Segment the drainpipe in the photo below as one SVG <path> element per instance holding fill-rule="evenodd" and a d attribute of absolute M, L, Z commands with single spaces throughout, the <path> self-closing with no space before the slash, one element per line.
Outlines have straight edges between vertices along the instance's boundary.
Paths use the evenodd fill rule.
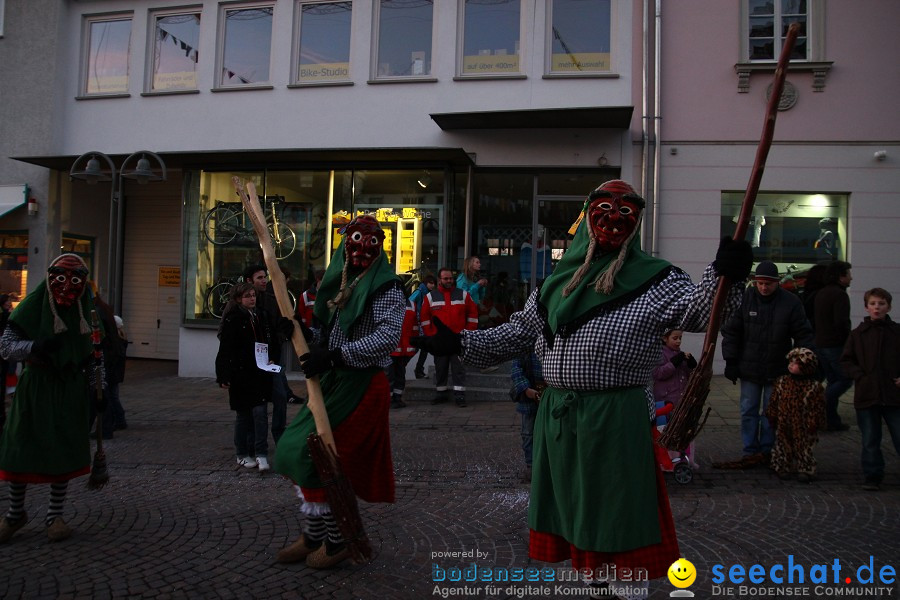
<path fill-rule="evenodd" d="M 652 234 L 651 255 L 659 255 L 658 242 L 659 237 L 658 230 L 659 221 L 658 216 L 660 202 L 659 198 L 660 164 L 661 151 L 660 142 L 660 123 L 661 119 L 660 100 L 660 70 L 661 48 L 661 0 L 656 0 L 654 27 L 654 43 L 655 47 L 654 66 L 654 100 L 653 105 L 654 133 L 653 137 L 654 151 L 653 167 L 652 200 L 653 209 L 652 214 Z"/>
<path fill-rule="evenodd" d="M 642 102 L 641 125 L 642 158 L 641 169 L 641 192 L 646 199 L 648 193 L 650 160 L 649 149 L 648 101 L 649 87 L 649 74 L 648 70 L 649 48 L 649 0 L 643 0 L 642 31 Z M 641 238 L 645 240 L 652 239 L 652 232 L 649 236 L 646 230 L 648 226 L 646 221 L 642 220 L 642 227 Z"/>

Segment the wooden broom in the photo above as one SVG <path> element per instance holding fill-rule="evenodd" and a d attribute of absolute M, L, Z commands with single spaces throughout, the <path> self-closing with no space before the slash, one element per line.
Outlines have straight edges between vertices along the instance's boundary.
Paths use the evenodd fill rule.
<path fill-rule="evenodd" d="M 704 414 L 703 408 L 709 392 L 715 349 L 727 296 L 733 282 L 724 277 L 719 277 L 709 321 L 698 366 L 692 372 L 680 401 L 672 413 L 669 421 L 657 443 L 670 450 L 683 451 L 700 432 L 710 412 L 708 407 Z M 790 56 L 800 28 L 797 22 L 790 26 L 776 67 L 771 93 L 767 105 L 763 130 L 733 238 L 738 241 L 744 239 L 764 171 L 768 153 L 772 143 L 778 106 L 782 93 Z"/>
<path fill-rule="evenodd" d="M 102 425 L 104 411 L 99 409 L 103 404 L 103 383 L 101 337 L 100 322 L 96 309 L 91 309 L 92 332 L 91 336 L 93 347 L 96 404 L 98 408 L 95 420 L 95 428 L 97 448 L 94 455 L 90 474 L 87 484 L 87 488 L 93 490 L 100 490 L 109 480 L 105 452 L 103 448 Z"/>
<path fill-rule="evenodd" d="M 315 467 L 324 485 L 327 500 L 354 562 L 360 564 L 371 560 L 372 550 L 363 526 L 355 493 L 340 464 L 318 376 L 307 379 L 308 401 L 306 405 L 312 413 L 317 431 L 309 436 L 307 441 Z M 255 186 L 252 182 L 247 182 L 246 189 L 241 178 L 236 176 L 231 179 L 257 235 L 281 315 L 292 320 L 294 310 L 288 294 L 284 276 L 278 264 L 263 212 L 258 202 Z M 300 328 L 295 326 L 290 340 L 298 357 L 310 352 Z"/>

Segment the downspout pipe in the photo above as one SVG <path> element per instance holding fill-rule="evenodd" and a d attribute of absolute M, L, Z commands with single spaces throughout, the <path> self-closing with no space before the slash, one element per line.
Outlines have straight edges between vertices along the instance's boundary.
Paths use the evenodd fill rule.
<path fill-rule="evenodd" d="M 653 142 L 654 153 L 653 164 L 652 199 L 652 230 L 651 255 L 656 257 L 659 253 L 659 209 L 660 201 L 659 197 L 660 163 L 661 152 L 660 141 L 660 124 L 661 120 L 660 97 L 661 23 L 661 0 L 655 0 L 654 34 L 654 87 L 653 120 L 654 125 Z"/>
<path fill-rule="evenodd" d="M 641 170 L 641 180 L 640 189 L 645 198 L 648 196 L 649 190 L 650 169 L 648 109 L 649 79 L 648 61 L 649 57 L 649 0 L 643 0 L 642 27 L 642 101 L 641 124 L 641 145 L 642 149 Z M 646 230 L 649 226 L 645 219 L 641 221 L 641 236 L 642 240 L 649 240 L 653 237 Z"/>

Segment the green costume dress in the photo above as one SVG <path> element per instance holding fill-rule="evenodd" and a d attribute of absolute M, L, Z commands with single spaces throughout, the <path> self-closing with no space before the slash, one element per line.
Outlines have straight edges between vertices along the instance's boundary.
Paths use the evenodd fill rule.
<path fill-rule="evenodd" d="M 89 473 L 91 460 L 89 434 L 90 402 L 89 379 L 85 369 L 93 368 L 91 335 L 80 332 L 79 309 L 88 323 L 94 304 L 87 293 L 72 307 L 55 307 L 67 330 L 54 335 L 54 318 L 49 306 L 49 291 L 43 281 L 10 315 L 9 323 L 23 340 L 39 340 L 55 337 L 60 341 L 60 348 L 51 354 L 47 365 L 28 359 L 16 390 L 6 426 L 0 439 L 0 479 L 13 482 L 38 483 L 65 481 Z"/>

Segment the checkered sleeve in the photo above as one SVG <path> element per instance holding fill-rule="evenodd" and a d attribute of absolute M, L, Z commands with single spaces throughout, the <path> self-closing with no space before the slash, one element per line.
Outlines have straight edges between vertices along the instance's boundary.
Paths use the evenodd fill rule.
<path fill-rule="evenodd" d="M 489 329 L 461 332 L 463 348 L 462 359 L 466 363 L 479 368 L 483 368 L 501 363 L 534 351 L 535 341 L 539 336 L 542 320 L 537 313 L 537 289 L 529 297 L 523 310 L 513 314 L 507 323 Z"/>
<path fill-rule="evenodd" d="M 378 295 L 373 299 L 368 308 L 359 318 L 352 328 L 348 337 L 338 325 L 339 314 L 335 315 L 329 338 L 329 349 L 340 348 L 345 363 L 349 366 L 359 368 L 375 366 L 384 368 L 391 364 L 391 353 L 396 347 L 400 338 L 406 302 L 402 289 L 398 287 L 391 287 Z"/>
<path fill-rule="evenodd" d="M 20 361 L 25 360 L 29 356 L 33 342 L 22 335 L 16 326 L 7 326 L 4 331 L 0 343 L 0 355 L 4 360 L 13 361 Z"/>

